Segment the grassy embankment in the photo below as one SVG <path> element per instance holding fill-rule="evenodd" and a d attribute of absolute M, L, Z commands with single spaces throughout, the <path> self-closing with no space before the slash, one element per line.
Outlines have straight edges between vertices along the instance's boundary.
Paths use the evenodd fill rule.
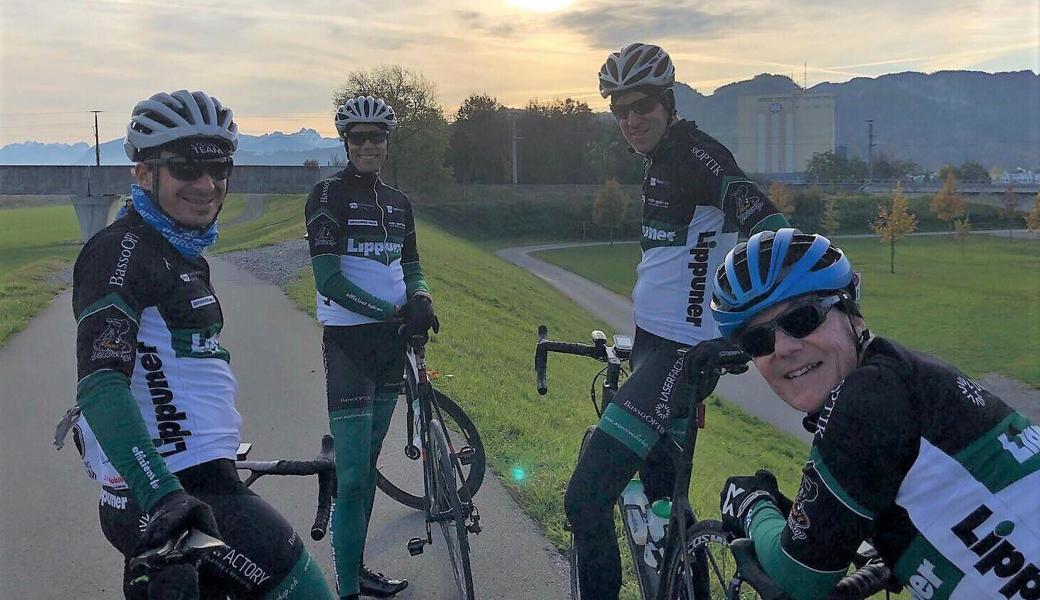
<path fill-rule="evenodd" d="M 863 309 L 873 331 L 952 362 L 975 377 L 994 371 L 1040 388 L 1040 272 L 1040 241 L 1018 239 L 1009 244 L 1005 237 L 974 235 L 962 247 L 949 236 L 911 236 L 896 246 L 895 275 L 889 273 L 889 247 L 872 238 L 837 238 L 840 245 L 847 251 L 855 268 L 863 274 Z M 597 246 L 542 252 L 539 257 L 589 278 L 627 297 L 635 281 L 634 265 L 639 261 L 639 247 L 633 243 L 612 246 Z"/>

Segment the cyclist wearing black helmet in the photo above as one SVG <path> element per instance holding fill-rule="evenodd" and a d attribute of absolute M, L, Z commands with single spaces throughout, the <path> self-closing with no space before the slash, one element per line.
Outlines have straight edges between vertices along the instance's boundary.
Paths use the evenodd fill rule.
<path fill-rule="evenodd" d="M 787 404 L 809 415 L 806 423 L 815 436 L 794 503 L 780 495 L 774 475 L 763 469 L 753 476 L 729 478 L 719 497 L 724 522 L 736 535 L 752 537 L 758 558 L 768 575 L 796 600 L 824 598 L 845 572 L 862 540 L 869 538 L 900 581 L 909 587 L 913 598 L 1040 598 L 1040 428 L 954 367 L 886 339 L 871 336 L 858 306 L 858 279 L 844 253 L 823 237 L 785 229 L 758 234 L 736 247 L 717 271 L 712 309 L 723 334 L 751 356 L 760 373 Z"/>
<path fill-rule="evenodd" d="M 77 403 L 83 415 L 73 432 L 89 476 L 101 485 L 100 518 L 104 535 L 127 559 L 163 544 L 186 529 L 195 528 L 223 540 L 228 547 L 206 554 L 196 572 L 192 565 L 173 565 L 147 578 L 124 570 L 124 592 L 128 598 L 143 598 L 158 590 L 166 597 L 192 597 L 198 590 L 237 597 L 333 598 L 328 585 L 288 521 L 240 481 L 234 465 L 242 421 L 235 407 L 236 381 L 230 367 L 230 356 L 219 340 L 224 317 L 202 252 L 217 240 L 216 219 L 226 196 L 238 132 L 231 110 L 204 92 L 177 91 L 157 94 L 136 104 L 126 131 L 125 151 L 134 164 L 130 204 L 115 222 L 90 239 L 75 262 L 72 305 L 78 322 L 77 341 L 78 374 Z"/>
<path fill-rule="evenodd" d="M 407 587 L 406 580 L 392 579 L 369 569 L 362 561 L 375 492 L 376 464 L 396 403 L 406 360 L 406 337 L 440 329 L 419 261 L 412 208 L 405 194 L 383 183 L 378 174 L 387 157 L 388 141 L 397 124 L 394 110 L 382 99 L 364 96 L 349 99 L 336 110 L 335 123 L 348 154 L 348 167 L 314 186 L 306 203 L 306 224 L 317 293 L 317 317 L 324 327 L 323 340 L 330 426 L 335 442 L 338 489 L 332 525 L 332 538 L 340 596 L 354 599 L 359 594 L 381 597 L 394 595 Z"/>
<path fill-rule="evenodd" d="M 574 535 L 583 598 L 616 598 L 621 584 L 620 560 L 612 518 L 612 504 L 637 469 L 651 501 L 672 493 L 674 475 L 671 462 L 659 440 L 668 427 L 684 427 L 693 395 L 705 396 L 714 389 L 715 380 L 698 381 L 696 388 L 679 375 L 680 350 L 718 337 L 718 330 L 710 312 L 711 274 L 739 236 L 787 226 L 787 221 L 738 166 L 728 149 L 701 129 L 676 114 L 674 93 L 675 69 L 669 55 L 656 45 L 634 43 L 608 56 L 599 73 L 599 88 L 633 150 L 646 158 L 642 195 L 642 254 L 633 295 L 636 333 L 631 361 L 634 370 L 604 414 L 577 465 L 566 494 L 565 507 Z"/>

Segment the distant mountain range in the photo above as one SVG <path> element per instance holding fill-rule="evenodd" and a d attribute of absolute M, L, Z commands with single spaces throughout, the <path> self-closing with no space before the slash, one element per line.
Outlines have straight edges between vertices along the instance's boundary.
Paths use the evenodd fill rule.
<path fill-rule="evenodd" d="M 806 92 L 833 94 L 835 98 L 836 146 L 844 146 L 849 156 L 866 157 L 868 119 L 874 119 L 875 156 L 880 153 L 889 158 L 910 159 L 927 168 L 936 169 L 945 164 L 960 164 L 967 160 L 977 161 L 986 167 L 998 166 L 1008 169 L 1020 166 L 1030 168 L 1040 167 L 1040 75 L 1029 71 L 1007 72 L 994 74 L 970 71 L 943 71 L 930 74 L 908 72 L 885 75 L 875 78 L 856 78 L 844 83 L 823 83 L 811 87 Z M 737 96 L 801 93 L 802 88 L 786 76 L 762 74 L 753 79 L 720 87 L 708 97 L 683 84 L 676 86 L 676 101 L 679 112 L 731 147 L 735 144 L 737 125 Z"/>
<path fill-rule="evenodd" d="M 1030 71 L 991 73 L 968 71 L 943 71 L 930 74 L 907 72 L 871 78 L 857 78 L 844 83 L 820 83 L 806 92 L 834 94 L 836 102 L 836 146 L 843 147 L 849 156 L 865 157 L 867 144 L 866 119 L 874 119 L 875 152 L 890 158 L 910 159 L 929 169 L 971 160 L 990 166 L 1040 168 L 1040 75 Z M 702 128 L 734 148 L 737 128 L 737 100 L 738 96 L 802 93 L 802 88 L 786 76 L 763 74 L 749 80 L 721 86 L 709 97 L 682 83 L 676 86 L 677 107 L 683 116 L 696 120 Z M 322 165 L 345 160 L 343 145 L 337 138 L 324 138 L 310 128 L 291 133 L 275 132 L 258 136 L 242 135 L 235 158 L 238 164 L 300 165 L 306 160 L 315 160 Z M 0 164 L 95 164 L 94 147 L 87 144 L 47 144 L 27 142 L 0 147 Z M 122 150 L 122 138 L 101 144 L 101 164 L 129 164 Z"/>
<path fill-rule="evenodd" d="M 246 165 L 302 165 L 305 160 L 315 160 L 321 165 L 345 161 L 345 152 L 342 142 L 337 138 L 324 138 L 315 130 L 305 128 L 293 133 L 274 132 L 258 136 L 243 134 L 239 136 L 239 147 L 235 154 L 235 163 Z M 26 142 L 0 147 L 0 164 L 13 165 L 94 165 L 96 160 L 94 147 L 85 143 L 69 144 L 44 144 L 37 142 Z M 123 150 L 123 139 L 119 138 L 100 144 L 101 165 L 131 165 Z"/>

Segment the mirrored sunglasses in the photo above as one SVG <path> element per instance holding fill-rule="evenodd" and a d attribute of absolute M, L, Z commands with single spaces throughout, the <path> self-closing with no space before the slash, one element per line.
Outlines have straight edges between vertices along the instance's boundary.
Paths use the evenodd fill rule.
<path fill-rule="evenodd" d="M 829 310 L 840 301 L 840 296 L 830 296 L 809 303 L 796 306 L 784 313 L 765 323 L 749 327 L 737 335 L 736 342 L 739 347 L 752 357 L 762 357 L 773 353 L 775 349 L 775 330 L 780 329 L 793 338 L 802 339 L 809 335 L 823 323 Z"/>
<path fill-rule="evenodd" d="M 207 174 L 215 180 L 220 181 L 227 180 L 232 172 L 234 166 L 232 157 L 207 160 L 195 160 L 183 157 L 173 157 L 161 159 L 153 159 L 145 162 L 151 164 L 167 167 L 172 177 L 180 181 L 194 181 L 200 178 L 203 174 Z"/>
<path fill-rule="evenodd" d="M 388 132 L 382 131 L 363 131 L 361 132 L 349 132 L 347 135 L 347 140 L 350 144 L 359 146 L 364 144 L 367 141 L 377 145 L 386 142 L 388 138 Z"/>

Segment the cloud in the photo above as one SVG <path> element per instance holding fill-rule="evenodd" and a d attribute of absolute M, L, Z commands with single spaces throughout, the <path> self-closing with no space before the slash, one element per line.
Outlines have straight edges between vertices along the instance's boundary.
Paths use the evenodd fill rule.
<path fill-rule="evenodd" d="M 747 18 L 733 14 L 718 14 L 699 9 L 690 2 L 680 2 L 661 0 L 644 0 L 638 3 L 613 1 L 599 4 L 591 8 L 567 12 L 556 18 L 556 24 L 562 28 L 574 31 L 588 38 L 592 45 L 602 48 L 618 48 L 635 41 L 653 42 L 668 38 L 695 36 L 706 34 L 720 35 L 731 30 Z"/>
<path fill-rule="evenodd" d="M 469 34 L 476 33 L 480 33 L 497 38 L 512 38 L 516 36 L 517 30 L 516 24 L 497 19 L 491 16 L 477 11 L 467 10 L 456 10 L 451 13 L 467 29 Z"/>

